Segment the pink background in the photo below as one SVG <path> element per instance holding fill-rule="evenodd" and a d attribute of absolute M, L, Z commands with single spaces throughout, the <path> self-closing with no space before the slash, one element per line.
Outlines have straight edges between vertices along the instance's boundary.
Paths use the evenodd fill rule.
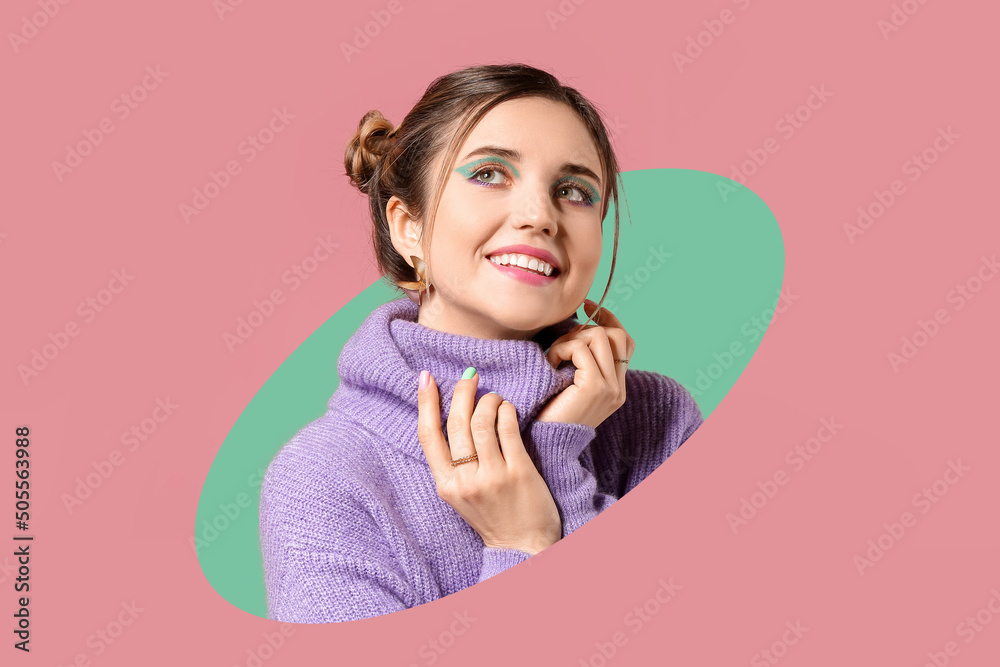
<path fill-rule="evenodd" d="M 3 6 L 4 145 L 0 269 L 3 285 L 2 406 L 4 532 L 13 533 L 14 426 L 32 428 L 31 654 L 13 650 L 14 546 L 0 551 L 3 655 L 38 664 L 401 665 L 613 664 L 926 664 L 987 665 L 1000 653 L 1000 589 L 996 424 L 1000 282 L 982 262 L 1000 249 L 996 212 L 996 5 L 896 2 L 899 29 L 883 35 L 877 23 L 893 16 L 893 2 L 714 1 L 693 3 L 562 2 L 566 20 L 549 24 L 558 2 L 438 3 L 409 1 L 349 63 L 339 47 L 390 3 L 243 2 L 221 16 L 211 1 L 169 3 L 10 1 Z M 331 314 L 377 278 L 368 247 L 366 204 L 343 175 L 343 145 L 365 111 L 375 107 L 397 124 L 434 77 L 468 64 L 517 60 L 549 69 L 599 104 L 614 124 L 622 169 L 687 168 L 726 175 L 773 137 L 779 146 L 746 182 L 774 211 L 785 237 L 787 289 L 799 299 L 776 320 L 739 382 L 694 438 L 643 484 L 591 524 L 532 560 L 479 586 L 406 612 L 348 624 L 297 626 L 280 639 L 281 625 L 240 612 L 208 586 L 189 543 L 201 486 L 221 442 L 251 397 L 281 362 Z M 230 353 L 221 337 L 275 287 L 288 297 L 246 343 Z M 189 224 L 177 209 L 231 160 L 242 170 Z M 293 292 L 280 279 L 328 234 L 341 248 Z M 17 370 L 71 321 L 80 329 L 38 375 L 23 382 Z M 61 181 L 52 166 L 107 117 L 114 129 Z M 905 189 L 853 243 L 843 229 L 898 178 Z M 70 513 L 63 499 L 116 449 L 125 460 Z M 780 470 L 788 481 L 734 533 L 726 519 Z M 179 406 L 132 452 L 119 439 L 167 398 Z M 251 162 L 239 144 L 268 124 L 275 107 L 295 116 Z M 896 370 L 887 358 L 941 309 L 946 321 Z M 813 86 L 831 93 L 791 135 L 775 124 L 807 102 Z M 109 645 L 98 638 L 132 601 L 141 611 Z M 798 470 L 785 456 L 819 434 L 829 441 Z M 134 109 L 112 104 L 158 66 Z M 680 70 L 672 57 L 702 33 L 703 50 Z M 888 550 L 861 573 L 855 561 L 881 538 Z M 914 181 L 906 163 L 925 151 L 935 162 Z M 134 277 L 118 294 L 101 293 L 121 268 Z M 114 296 L 90 322 L 78 304 Z M 958 135 L 942 154 L 932 150 L 940 127 Z M 682 586 L 668 602 L 657 602 L 662 580 Z M 968 282 L 978 292 L 968 301 L 951 291 Z M 832 437 L 820 429 L 824 418 L 842 425 Z"/>

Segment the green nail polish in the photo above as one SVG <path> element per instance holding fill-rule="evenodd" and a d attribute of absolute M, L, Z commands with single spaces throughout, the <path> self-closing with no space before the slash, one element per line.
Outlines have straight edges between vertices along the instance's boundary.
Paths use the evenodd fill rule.
<path fill-rule="evenodd" d="M 471 379 L 476 373 L 476 369 L 470 366 L 464 371 L 462 378 L 463 380 L 467 379 Z"/>

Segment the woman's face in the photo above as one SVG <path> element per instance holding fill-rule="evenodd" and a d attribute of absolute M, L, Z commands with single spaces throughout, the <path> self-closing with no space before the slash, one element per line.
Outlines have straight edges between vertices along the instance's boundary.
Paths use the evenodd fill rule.
<path fill-rule="evenodd" d="M 433 227 L 427 277 L 432 286 L 422 304 L 418 322 L 433 329 L 482 338 L 531 338 L 544 327 L 567 318 L 579 308 L 594 281 L 601 255 L 604 176 L 597 148 L 584 124 L 570 107 L 547 99 L 534 97 L 506 101 L 489 111 L 468 136 L 448 177 Z M 440 155 L 429 173 L 438 174 L 444 155 Z"/>

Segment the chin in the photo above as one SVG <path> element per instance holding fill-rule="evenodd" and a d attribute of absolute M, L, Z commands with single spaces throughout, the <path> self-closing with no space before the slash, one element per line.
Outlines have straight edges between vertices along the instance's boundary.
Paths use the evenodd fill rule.
<path fill-rule="evenodd" d="M 497 322 L 509 329 L 521 332 L 531 332 L 538 331 L 566 319 L 569 315 L 563 316 L 558 316 L 551 310 L 545 311 L 547 312 L 534 314 L 522 314 L 516 318 L 506 317 L 497 318 Z"/>

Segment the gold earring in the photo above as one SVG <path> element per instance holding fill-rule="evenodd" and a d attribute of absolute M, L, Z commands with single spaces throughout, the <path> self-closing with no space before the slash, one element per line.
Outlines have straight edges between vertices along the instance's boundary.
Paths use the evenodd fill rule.
<path fill-rule="evenodd" d="M 411 281 L 402 281 L 398 282 L 398 286 L 402 288 L 410 299 L 419 306 L 421 304 L 423 296 L 428 287 L 426 279 L 426 268 L 422 259 L 416 256 L 411 255 L 410 259 L 413 263 L 414 270 L 419 280 L 415 282 Z"/>

